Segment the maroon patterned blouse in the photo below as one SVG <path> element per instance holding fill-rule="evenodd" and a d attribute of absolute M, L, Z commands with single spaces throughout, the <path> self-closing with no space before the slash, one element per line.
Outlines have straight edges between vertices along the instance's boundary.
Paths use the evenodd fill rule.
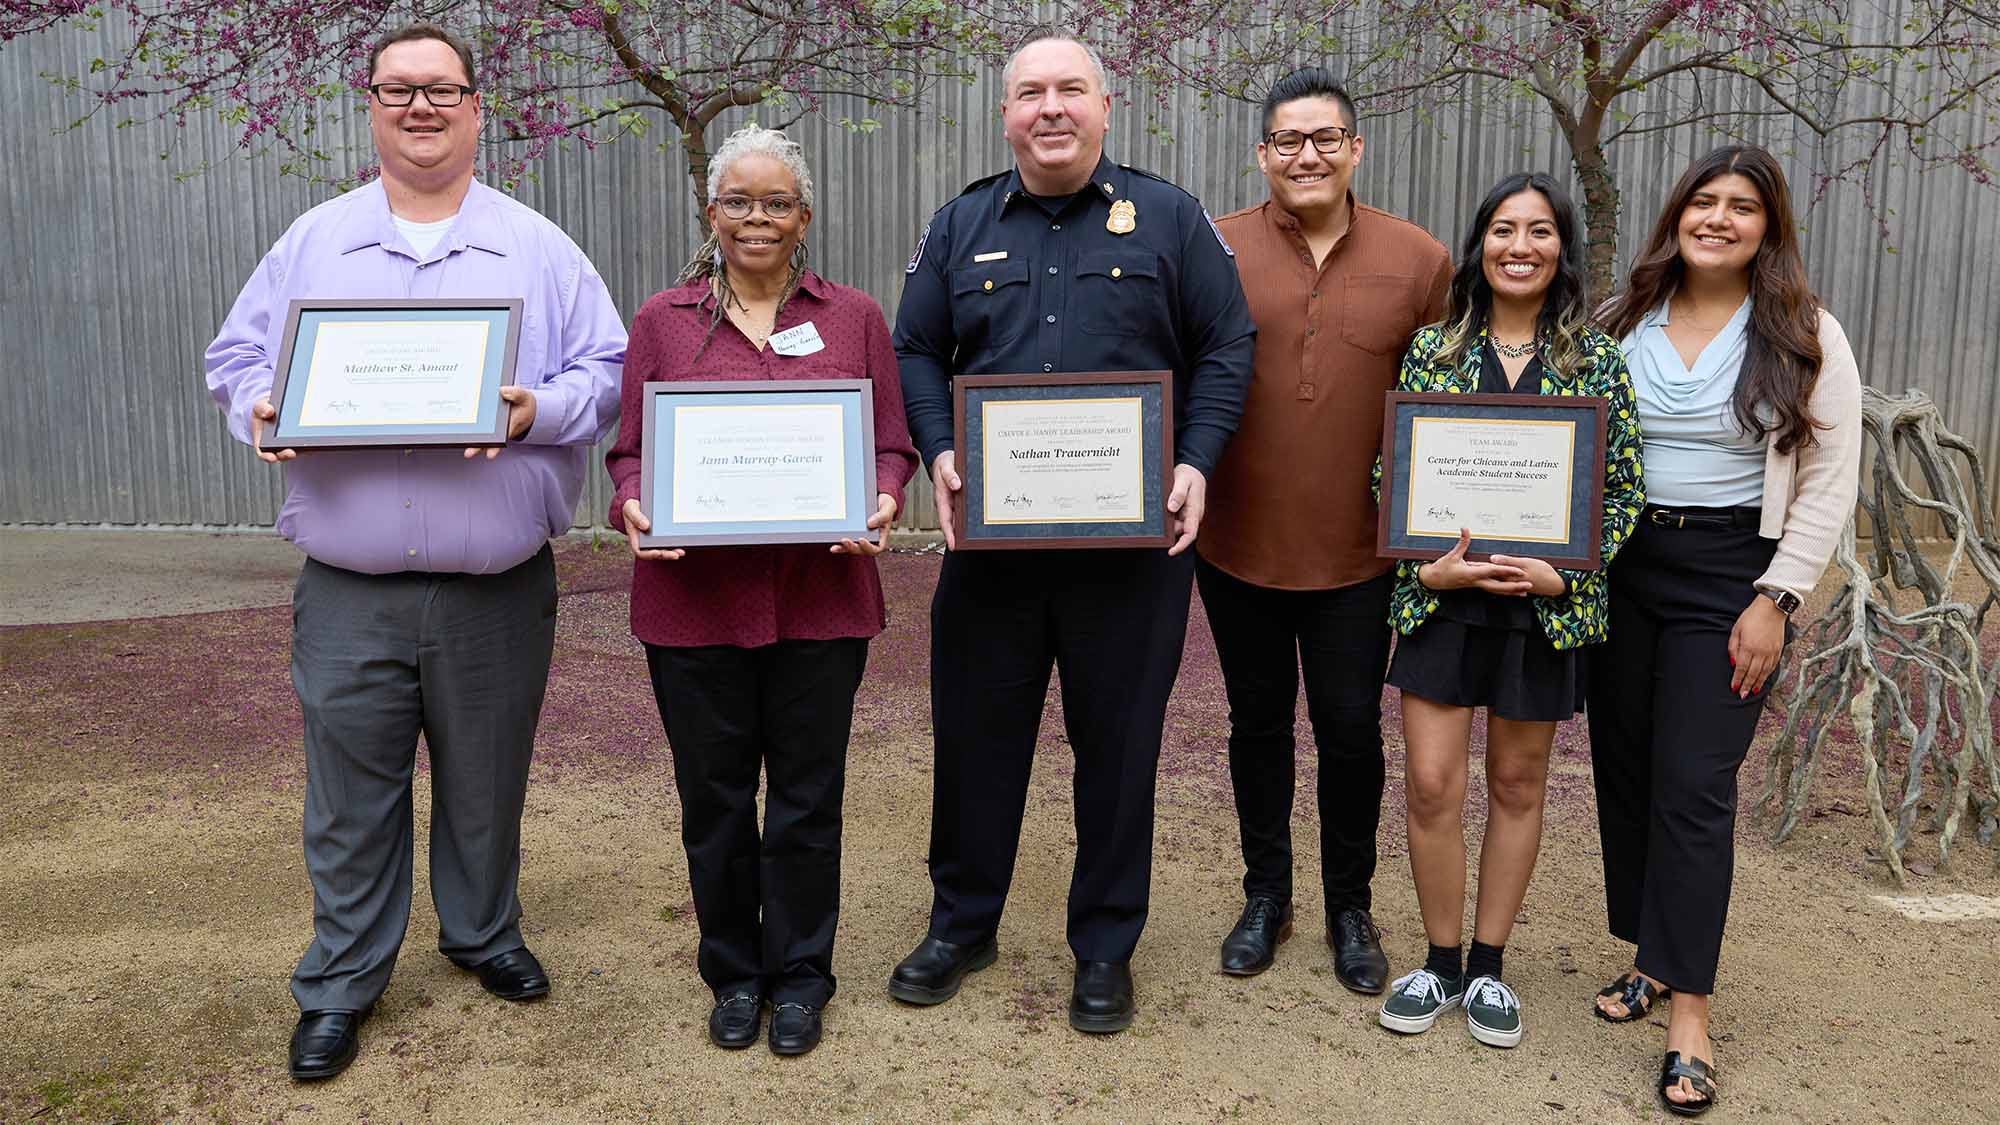
<path fill-rule="evenodd" d="M 865 292 L 828 282 L 809 271 L 777 320 L 777 332 L 812 321 L 825 347 L 808 356 L 780 356 L 768 346 L 761 352 L 725 317 L 697 362 L 694 358 L 708 330 L 715 304 L 705 280 L 660 292 L 645 302 L 632 324 L 623 375 L 620 433 L 605 460 L 616 489 L 608 519 L 622 534 L 624 501 L 640 496 L 641 391 L 647 381 L 863 378 L 872 379 L 877 489 L 903 503 L 903 487 L 918 465 L 905 420 L 896 359 L 881 309 Z M 872 637 L 886 626 L 886 609 L 874 559 L 830 552 L 826 544 L 744 547 L 690 547 L 678 561 L 634 560 L 630 621 L 633 634 L 648 644 L 667 646 L 730 645 L 753 648 L 780 640 Z"/>

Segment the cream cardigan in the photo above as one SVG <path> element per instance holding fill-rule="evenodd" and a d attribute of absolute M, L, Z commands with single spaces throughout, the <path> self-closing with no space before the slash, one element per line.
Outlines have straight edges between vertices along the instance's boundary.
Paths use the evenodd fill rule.
<path fill-rule="evenodd" d="M 1759 590 L 1786 591 L 1804 599 L 1817 583 L 1831 557 L 1856 506 L 1863 437 L 1860 379 L 1857 362 L 1844 332 L 1834 316 L 1821 309 L 1818 336 L 1823 359 L 1808 406 L 1816 441 L 1785 455 L 1767 440 L 1760 537 L 1779 540 L 1768 570 L 1754 583 Z"/>

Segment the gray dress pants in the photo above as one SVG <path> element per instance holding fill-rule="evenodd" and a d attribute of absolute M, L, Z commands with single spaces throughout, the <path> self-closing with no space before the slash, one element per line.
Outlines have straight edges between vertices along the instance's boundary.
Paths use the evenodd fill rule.
<path fill-rule="evenodd" d="M 431 891 L 440 923 L 439 950 L 466 967 L 522 945 L 517 892 L 520 827 L 532 747 L 553 650 L 556 592 L 552 552 L 546 545 L 535 557 L 507 571 L 488 575 L 420 573 L 365 575 L 307 560 L 295 588 L 291 671 L 303 716 L 307 779 L 303 824 L 305 861 L 314 891 L 314 938 L 293 974 L 292 991 L 301 1010 L 365 1010 L 386 988 L 409 919 L 413 860 L 412 781 L 419 732 L 428 742 L 432 766 Z"/>

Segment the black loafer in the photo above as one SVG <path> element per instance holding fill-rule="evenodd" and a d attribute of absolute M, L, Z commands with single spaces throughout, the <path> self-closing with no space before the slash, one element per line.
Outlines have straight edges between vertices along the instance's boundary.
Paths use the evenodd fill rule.
<path fill-rule="evenodd" d="M 908 1003 L 927 1006 L 942 1003 L 956 994 L 965 975 L 990 966 L 997 957 L 997 938 L 991 935 L 981 942 L 958 945 L 927 936 L 911 953 L 895 966 L 889 979 L 888 990 L 891 996 Z"/>
<path fill-rule="evenodd" d="M 754 993 L 738 992 L 719 998 L 712 1009 L 708 1022 L 709 1035 L 713 1044 L 726 1049 L 740 1049 L 748 1047 L 757 1040 L 761 1023 L 762 997 Z"/>
<path fill-rule="evenodd" d="M 350 1066 L 358 1052 L 358 1028 L 367 1015 L 367 1011 L 335 1010 L 316 1010 L 302 1012 L 291 1039 L 288 1060 L 289 1073 L 295 1080 L 316 1081 L 331 1078 Z"/>
<path fill-rule="evenodd" d="M 1078 962 L 1069 1012 L 1071 1027 L 1083 1032 L 1101 1034 L 1122 1031 L 1131 1025 L 1134 1015 L 1133 986 L 1128 964 L 1121 962 Z"/>
<path fill-rule="evenodd" d="M 467 966 L 478 975 L 481 986 L 490 993 L 503 999 L 514 1001 L 530 1000 L 544 996 L 550 991 L 550 980 L 535 956 L 523 946 L 497 955 L 475 965 Z"/>
<path fill-rule="evenodd" d="M 1388 975 L 1388 962 L 1380 943 L 1380 934 L 1368 911 L 1356 908 L 1344 908 L 1335 914 L 1327 936 L 1333 953 L 1335 975 L 1343 986 L 1358 993 L 1376 995 L 1383 993 Z"/>
<path fill-rule="evenodd" d="M 787 1056 L 801 1055 L 811 1051 L 819 1044 L 822 1036 L 822 1018 L 820 1009 L 816 1006 L 794 1002 L 786 1002 L 773 1005 L 768 1042 L 771 1051 L 776 1055 Z"/>
<path fill-rule="evenodd" d="M 1267 896 L 1257 895 L 1250 897 L 1235 927 L 1223 941 L 1220 952 L 1221 969 L 1224 973 L 1241 976 L 1255 975 L 1269 968 L 1274 960 L 1276 947 L 1293 935 L 1292 907 Z"/>

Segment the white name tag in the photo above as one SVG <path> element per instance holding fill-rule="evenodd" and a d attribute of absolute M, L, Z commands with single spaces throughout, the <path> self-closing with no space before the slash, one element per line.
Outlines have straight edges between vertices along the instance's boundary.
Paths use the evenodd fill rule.
<path fill-rule="evenodd" d="M 773 334 L 768 341 L 773 350 L 778 354 L 788 356 L 801 356 L 810 355 L 823 350 L 825 346 L 813 323 L 809 321 L 792 328 Z"/>

